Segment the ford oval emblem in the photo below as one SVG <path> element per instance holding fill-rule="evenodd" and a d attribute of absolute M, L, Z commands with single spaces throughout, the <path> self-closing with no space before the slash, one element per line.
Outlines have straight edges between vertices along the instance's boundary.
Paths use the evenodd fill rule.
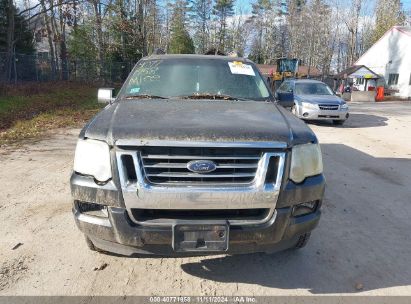
<path fill-rule="evenodd" d="M 207 160 L 195 160 L 188 163 L 187 164 L 187 169 L 195 173 L 208 173 L 213 171 L 216 170 L 217 166 L 213 161 Z"/>

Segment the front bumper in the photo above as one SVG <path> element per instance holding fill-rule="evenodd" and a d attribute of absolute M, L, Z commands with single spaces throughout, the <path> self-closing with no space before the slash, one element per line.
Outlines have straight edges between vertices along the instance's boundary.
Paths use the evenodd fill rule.
<path fill-rule="evenodd" d="M 78 227 L 93 243 L 97 247 L 102 250 L 129 256 L 135 254 L 181 255 L 173 251 L 172 244 L 172 226 L 167 227 L 161 226 L 143 226 L 133 223 L 129 218 L 126 209 L 113 207 L 109 207 L 108 218 L 100 218 L 85 215 L 79 212 L 75 205 L 73 211 L 76 223 Z M 294 246 L 297 242 L 299 236 L 311 231 L 317 226 L 320 218 L 321 212 L 319 208 L 313 213 L 304 216 L 296 217 L 291 217 L 292 207 L 284 208 L 276 209 L 276 213 L 271 220 L 264 224 L 244 227 L 238 226 L 230 226 L 229 250 L 225 253 L 231 254 L 238 253 L 267 252 L 273 252 L 285 249 Z"/>
<path fill-rule="evenodd" d="M 318 225 L 321 213 L 320 208 L 325 186 L 325 180 L 323 174 L 308 178 L 301 184 L 294 184 L 289 180 L 284 186 L 280 193 L 274 215 L 265 223 L 253 225 L 231 225 L 229 233 L 229 246 L 227 254 L 261 252 L 273 252 L 292 247 L 296 244 L 299 236 L 311 231 Z M 173 251 L 172 244 L 172 224 L 164 226 L 139 225 L 131 220 L 126 208 L 120 205 L 108 204 L 108 217 L 104 218 L 87 215 L 80 212 L 77 204 L 75 202 L 73 210 L 76 223 L 80 230 L 93 242 L 95 246 L 105 251 L 112 252 L 124 255 L 141 254 L 180 255 Z M 81 196 L 77 193 L 84 192 L 96 193 L 88 188 L 83 179 L 72 177 L 72 194 L 77 201 L 83 198 L 92 199 L 86 201 L 93 202 L 96 197 L 92 195 Z M 306 201 L 320 201 L 319 206 L 315 212 L 298 217 L 292 217 L 293 206 Z M 107 194 L 108 189 L 99 194 L 100 204 L 104 204 L 104 200 L 111 202 L 112 196 Z"/>
<path fill-rule="evenodd" d="M 349 116 L 349 111 L 347 107 L 347 109 L 329 110 L 314 109 L 303 107 L 301 107 L 299 111 L 299 118 L 309 120 L 325 120 L 329 119 L 336 120 L 346 120 Z"/>

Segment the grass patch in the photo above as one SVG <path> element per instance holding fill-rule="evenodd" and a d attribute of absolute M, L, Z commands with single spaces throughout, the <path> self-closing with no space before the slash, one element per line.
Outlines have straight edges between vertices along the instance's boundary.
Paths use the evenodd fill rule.
<path fill-rule="evenodd" d="M 65 127 L 80 127 L 101 109 L 102 105 L 97 103 L 97 86 L 83 83 L 59 82 L 55 83 L 35 83 L 13 86 L 4 86 L 0 87 L 0 145 L 7 144 L 23 139 L 28 139 L 40 136 L 44 131 L 56 128 Z"/>

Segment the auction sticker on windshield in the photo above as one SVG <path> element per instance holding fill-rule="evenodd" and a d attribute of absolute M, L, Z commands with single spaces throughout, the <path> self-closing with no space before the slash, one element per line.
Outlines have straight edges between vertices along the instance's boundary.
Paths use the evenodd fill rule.
<path fill-rule="evenodd" d="M 231 73 L 234 74 L 242 75 L 255 76 L 255 73 L 251 65 L 245 64 L 241 62 L 235 61 L 233 62 L 228 62 L 228 64 L 230 68 Z"/>

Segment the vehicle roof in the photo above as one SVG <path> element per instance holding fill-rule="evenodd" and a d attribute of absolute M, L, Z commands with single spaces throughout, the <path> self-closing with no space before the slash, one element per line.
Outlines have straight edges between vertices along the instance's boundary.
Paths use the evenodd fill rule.
<path fill-rule="evenodd" d="M 206 59 L 218 60 L 227 61 L 239 61 L 243 62 L 252 63 L 250 60 L 242 57 L 235 57 L 216 55 L 209 55 L 187 54 L 162 54 L 156 55 L 158 54 L 154 54 L 147 57 L 142 58 L 142 60 L 147 59 L 160 59 L 164 60 L 171 59 L 185 59 L 183 58 L 192 59 L 201 59 L 199 60 Z"/>

